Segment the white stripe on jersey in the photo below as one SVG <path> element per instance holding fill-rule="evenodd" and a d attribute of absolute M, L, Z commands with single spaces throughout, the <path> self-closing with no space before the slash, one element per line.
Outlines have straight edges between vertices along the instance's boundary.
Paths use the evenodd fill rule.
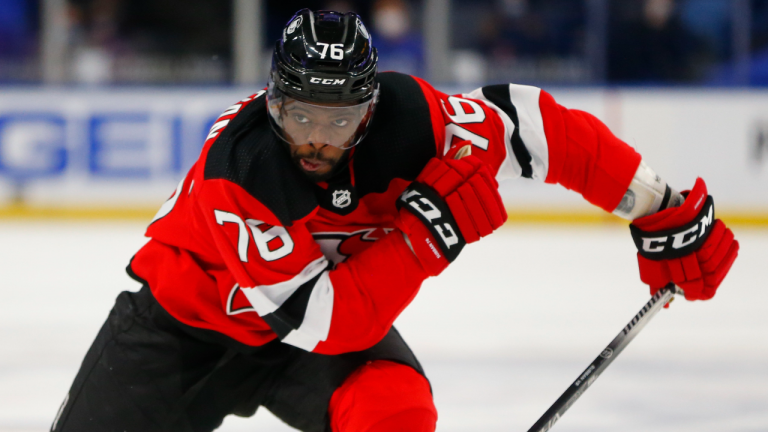
<path fill-rule="evenodd" d="M 298 274 L 291 279 L 283 282 L 271 285 L 265 285 L 249 288 L 241 288 L 242 291 L 253 306 L 259 316 L 264 316 L 275 311 L 302 285 L 315 277 L 327 268 L 328 262 L 325 257 L 321 257 L 310 263 Z"/>
<path fill-rule="evenodd" d="M 513 84 L 509 84 L 510 101 L 515 108 L 518 116 L 520 138 L 531 156 L 532 175 L 534 179 L 544 180 L 548 172 L 548 146 L 543 126 L 543 121 L 539 105 L 540 89 L 536 87 Z M 511 118 L 500 108 L 484 97 L 481 87 L 464 96 L 482 101 L 497 113 L 505 126 L 505 138 L 506 156 L 500 167 L 496 177 L 498 181 L 511 178 L 519 178 L 522 174 L 522 169 L 511 147 L 511 139 L 516 127 Z"/>
<path fill-rule="evenodd" d="M 320 341 L 325 341 L 329 333 L 332 317 L 334 298 L 334 289 L 330 279 L 329 272 L 325 271 L 320 277 L 314 287 L 310 296 L 303 321 L 299 329 L 291 331 L 282 341 L 308 351 L 312 351 Z"/>
<path fill-rule="evenodd" d="M 545 180 L 548 172 L 548 145 L 543 125 L 543 121 L 539 103 L 541 91 L 542 90 L 536 87 L 512 84 L 509 84 L 511 103 L 516 107 L 519 121 L 521 139 L 528 150 L 532 158 L 532 162 L 533 178 L 543 181 Z"/>

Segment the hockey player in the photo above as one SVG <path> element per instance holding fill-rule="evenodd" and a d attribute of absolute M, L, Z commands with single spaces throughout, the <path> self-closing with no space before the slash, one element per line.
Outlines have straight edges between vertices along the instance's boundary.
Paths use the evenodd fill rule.
<path fill-rule="evenodd" d="M 226 109 L 212 127 L 200 157 L 147 228 L 148 243 L 133 257 L 127 272 L 144 286 L 137 293 L 122 292 L 91 348 L 53 424 L 52 431 L 213 431 L 229 413 L 249 417 L 262 405 L 290 425 L 303 431 L 434 431 L 437 417 L 428 381 L 418 361 L 392 325 L 427 277 L 439 275 L 459 254 L 465 244 L 477 241 L 503 224 L 507 217 L 496 187 L 499 180 L 522 177 L 564 185 L 605 210 L 633 221 L 632 234 L 639 249 L 640 276 L 654 292 L 671 280 L 683 288 L 689 300 L 711 298 L 737 256 L 738 244 L 722 222 L 714 219 L 713 202 L 700 178 L 689 193 L 677 193 L 641 161 L 641 156 L 617 138 L 593 115 L 559 106 L 549 94 L 537 88 L 510 84 L 487 86 L 464 95 L 448 96 L 419 78 L 395 73 L 377 73 L 377 55 L 365 26 L 355 13 L 314 12 L 304 9 L 291 18 L 276 46 L 268 87 Z"/>

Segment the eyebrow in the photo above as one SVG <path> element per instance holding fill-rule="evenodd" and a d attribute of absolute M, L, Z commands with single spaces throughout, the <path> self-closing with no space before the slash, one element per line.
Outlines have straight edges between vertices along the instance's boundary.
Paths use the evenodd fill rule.
<path fill-rule="evenodd" d="M 309 113 L 311 114 L 310 110 L 300 106 L 289 106 L 285 108 L 285 112 L 300 111 L 305 113 Z"/>
<path fill-rule="evenodd" d="M 351 110 L 344 110 L 344 112 L 330 112 L 328 118 L 333 119 L 338 119 L 344 117 L 355 117 L 358 113 Z M 288 113 L 296 111 L 306 114 L 313 115 L 317 115 L 318 113 L 303 107 L 299 106 L 290 106 L 285 108 L 285 112 Z"/>

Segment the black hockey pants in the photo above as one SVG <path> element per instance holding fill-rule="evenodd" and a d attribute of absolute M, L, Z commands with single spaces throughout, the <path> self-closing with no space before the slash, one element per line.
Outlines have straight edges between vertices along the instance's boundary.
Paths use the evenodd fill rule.
<path fill-rule="evenodd" d="M 50 430 L 56 432 L 209 432 L 220 426 L 226 415 L 252 416 L 259 406 L 264 406 L 288 424 L 303 431 L 330 432 L 327 409 L 331 396 L 349 374 L 367 361 L 382 359 L 404 363 L 424 374 L 418 361 L 394 328 L 375 346 L 362 352 L 333 356 L 315 354 L 275 341 L 260 347 L 249 347 L 216 332 L 186 326 L 173 318 L 156 302 L 146 285 L 138 293 L 124 292 L 119 295 L 115 305 L 87 354 Z"/>

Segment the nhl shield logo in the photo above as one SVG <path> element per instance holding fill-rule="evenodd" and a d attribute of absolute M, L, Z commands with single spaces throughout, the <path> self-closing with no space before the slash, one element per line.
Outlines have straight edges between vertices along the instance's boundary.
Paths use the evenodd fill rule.
<path fill-rule="evenodd" d="M 326 190 L 317 184 L 315 191 L 318 200 L 318 204 L 323 208 L 331 212 L 341 215 L 347 215 L 354 211 L 358 206 L 358 197 L 355 185 L 348 183 L 330 185 Z"/>
<path fill-rule="evenodd" d="M 344 208 L 349 206 L 352 201 L 351 196 L 351 192 L 348 190 L 337 190 L 333 192 L 332 203 L 335 207 L 340 208 Z"/>

